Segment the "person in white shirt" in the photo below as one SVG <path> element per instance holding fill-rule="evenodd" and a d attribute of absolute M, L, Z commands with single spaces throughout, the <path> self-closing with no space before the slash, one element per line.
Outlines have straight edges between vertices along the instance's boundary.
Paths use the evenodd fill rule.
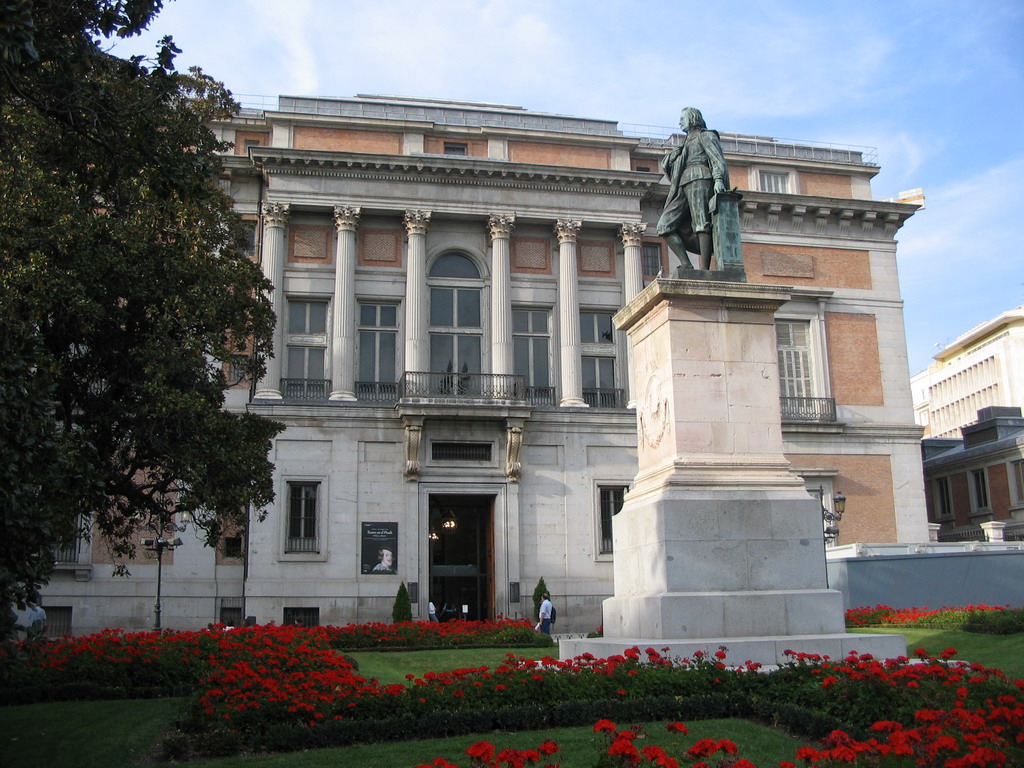
<path fill-rule="evenodd" d="M 552 605 L 549 593 L 543 593 L 538 616 L 540 624 L 540 632 L 550 635 L 551 631 Z"/>

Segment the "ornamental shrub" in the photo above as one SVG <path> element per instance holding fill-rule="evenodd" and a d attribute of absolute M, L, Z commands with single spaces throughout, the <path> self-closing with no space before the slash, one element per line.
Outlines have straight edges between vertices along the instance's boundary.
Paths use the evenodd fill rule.
<path fill-rule="evenodd" d="M 392 616 L 394 623 L 412 621 L 411 603 L 406 585 L 403 580 L 399 586 L 393 607 Z"/>

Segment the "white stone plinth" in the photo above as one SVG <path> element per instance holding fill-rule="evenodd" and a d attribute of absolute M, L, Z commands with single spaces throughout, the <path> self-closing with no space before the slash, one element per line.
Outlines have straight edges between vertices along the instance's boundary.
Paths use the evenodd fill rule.
<path fill-rule="evenodd" d="M 687 280 L 656 280 L 615 316 L 616 324 L 629 333 L 636 368 L 639 470 L 621 511 L 613 518 L 615 595 L 603 604 L 604 639 L 561 641 L 563 659 L 586 652 L 607 656 L 632 646 L 670 648 L 671 655 L 691 656 L 697 649 L 709 654 L 724 646 L 734 664 L 749 660 L 765 664 L 785 663 L 787 650 L 840 657 L 853 650 L 882 657 L 904 655 L 903 637 L 845 635 L 841 592 L 828 589 L 820 502 L 811 497 L 783 454 L 774 313 L 790 296 L 786 287 Z"/>

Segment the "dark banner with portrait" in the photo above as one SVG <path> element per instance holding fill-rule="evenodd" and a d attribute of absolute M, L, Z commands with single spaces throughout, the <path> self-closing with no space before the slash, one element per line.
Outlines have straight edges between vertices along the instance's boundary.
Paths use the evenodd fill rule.
<path fill-rule="evenodd" d="M 362 527 L 362 541 L 361 574 L 395 574 L 397 570 L 397 556 L 398 522 L 379 523 L 375 522 L 369 523 L 363 522 Z"/>

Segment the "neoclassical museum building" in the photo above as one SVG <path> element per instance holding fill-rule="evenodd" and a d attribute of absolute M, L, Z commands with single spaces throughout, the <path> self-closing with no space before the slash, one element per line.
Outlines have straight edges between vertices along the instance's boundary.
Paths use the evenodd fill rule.
<path fill-rule="evenodd" d="M 428 600 L 448 619 L 531 615 L 533 590 L 542 576 L 558 610 L 557 632 L 589 632 L 601 622 L 601 602 L 612 594 L 613 527 L 636 470 L 638 388 L 631 382 L 629 345 L 611 317 L 654 279 L 671 276 L 679 264 L 654 231 L 669 187 L 658 163 L 682 134 L 642 135 L 611 121 L 538 113 L 514 106 L 363 95 L 338 99 L 283 97 L 213 127 L 232 146 L 221 182 L 253 230 L 253 253 L 274 285 L 275 354 L 262 381 L 239 381 L 228 393 L 228 408 L 261 414 L 287 425 L 273 443 L 276 501 L 213 550 L 182 524 L 181 545 L 162 554 L 163 627 L 193 629 L 214 621 L 325 624 L 388 620 L 401 581 L 409 587 L 415 617 L 426 619 Z M 747 282 L 792 286 L 792 297 L 776 314 L 782 429 L 787 460 L 828 512 L 838 492 L 847 498 L 836 543 L 927 541 L 919 437 L 911 399 L 895 235 L 916 206 L 872 200 L 871 181 L 879 169 L 871 150 L 792 142 L 730 133 L 708 113 L 709 126 L 719 129 L 732 186 L 738 188 L 742 252 Z M 100 540 L 61 549 L 57 571 L 43 595 L 53 632 L 83 633 L 107 627 L 152 627 L 157 565 L 142 552 L 121 578 Z"/>

